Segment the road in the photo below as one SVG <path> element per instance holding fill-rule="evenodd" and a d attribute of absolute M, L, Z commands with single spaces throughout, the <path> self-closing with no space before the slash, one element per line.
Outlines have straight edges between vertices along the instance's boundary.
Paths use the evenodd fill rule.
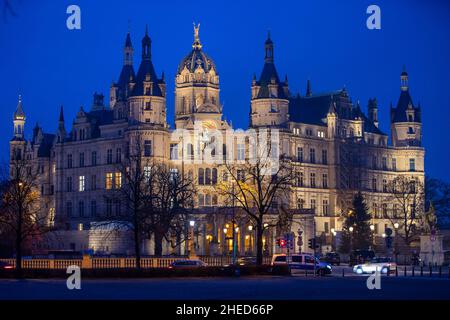
<path fill-rule="evenodd" d="M 262 300 L 266 299 L 275 300 L 301 300 L 334 299 L 345 300 L 352 299 L 413 299 L 443 299 L 450 300 L 450 279 L 434 277 L 430 278 L 394 277 L 381 277 L 381 290 L 369 290 L 366 285 L 367 276 L 352 276 L 340 277 L 336 275 L 320 278 L 297 276 L 290 277 L 270 276 L 261 276 L 234 278 L 183 278 L 161 279 L 107 279 L 97 280 L 87 279 L 81 281 L 81 290 L 68 290 L 65 281 L 60 279 L 48 280 L 13 280 L 0 279 L 0 300 L 43 299 L 79 299 L 83 300 L 110 299 L 126 299 L 139 300 L 143 299 L 178 300 L 190 300 L 227 299 L 238 300 L 247 299 Z"/>

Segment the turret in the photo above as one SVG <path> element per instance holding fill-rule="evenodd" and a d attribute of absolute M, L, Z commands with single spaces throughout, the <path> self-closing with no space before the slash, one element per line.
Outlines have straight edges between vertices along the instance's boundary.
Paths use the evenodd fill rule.
<path fill-rule="evenodd" d="M 393 146 L 421 146 L 422 129 L 421 116 L 421 110 L 420 105 L 416 107 L 414 104 L 410 95 L 408 81 L 408 74 L 404 68 L 400 77 L 401 83 L 400 90 L 400 96 L 396 107 L 395 108 L 391 106 L 391 138 Z"/>
<path fill-rule="evenodd" d="M 378 127 L 379 124 L 378 119 L 378 106 L 377 99 L 375 98 L 373 99 L 369 99 L 368 104 L 368 116 L 369 120 L 373 122 L 376 127 Z"/>
<path fill-rule="evenodd" d="M 288 110 L 289 100 L 288 102 L 289 92 L 287 77 L 284 82 L 280 81 L 274 62 L 274 45 L 269 33 L 265 43 L 265 50 L 264 65 L 259 80 L 253 79 L 252 83 L 251 112 L 251 118 L 250 122 L 253 127 L 264 126 L 285 126 L 289 118 Z"/>
<path fill-rule="evenodd" d="M 57 143 L 63 143 L 66 136 L 65 123 L 63 111 L 63 106 L 61 105 L 60 109 L 60 113 L 58 122 L 57 139 Z"/>
<path fill-rule="evenodd" d="M 22 103 L 21 95 L 19 95 L 18 103 L 13 117 L 14 131 L 14 139 L 24 140 L 24 127 L 26 118 L 23 110 Z"/>

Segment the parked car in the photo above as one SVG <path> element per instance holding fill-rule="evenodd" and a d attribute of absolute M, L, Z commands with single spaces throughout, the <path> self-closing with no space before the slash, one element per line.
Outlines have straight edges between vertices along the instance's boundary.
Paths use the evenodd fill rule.
<path fill-rule="evenodd" d="M 354 250 L 350 255 L 350 266 L 352 266 L 358 264 L 362 264 L 371 260 L 374 258 L 375 258 L 375 252 L 372 250 Z"/>
<path fill-rule="evenodd" d="M 0 270 L 9 270 L 14 269 L 14 266 L 4 261 L 0 261 Z"/>
<path fill-rule="evenodd" d="M 232 263 L 225 265 L 225 267 L 230 266 L 246 266 L 257 265 L 257 262 L 256 257 L 239 257 L 234 264 Z"/>
<path fill-rule="evenodd" d="M 322 258 L 322 262 L 323 261 L 332 265 L 336 265 L 339 266 L 340 264 L 340 256 L 338 253 L 334 252 L 329 252 L 325 254 L 326 255 Z"/>
<path fill-rule="evenodd" d="M 170 264 L 169 268 L 172 269 L 193 269 L 205 267 L 207 266 L 207 264 L 200 260 L 191 260 L 185 259 L 187 260 L 177 260 Z"/>
<path fill-rule="evenodd" d="M 377 257 L 379 258 L 375 258 L 370 261 L 363 264 L 358 264 L 353 267 L 353 272 L 357 273 L 358 274 L 368 273 L 372 273 L 376 271 L 377 270 L 382 273 L 386 274 L 395 270 L 396 266 L 397 265 L 393 262 L 392 262 L 391 258 L 381 257 Z"/>
<path fill-rule="evenodd" d="M 284 254 L 275 254 L 272 258 L 272 266 L 284 265 L 288 264 L 292 273 L 302 273 L 306 271 L 312 271 L 316 270 L 316 274 L 323 276 L 332 273 L 332 267 L 327 263 L 321 262 L 311 254 L 293 254 L 288 257 Z"/>

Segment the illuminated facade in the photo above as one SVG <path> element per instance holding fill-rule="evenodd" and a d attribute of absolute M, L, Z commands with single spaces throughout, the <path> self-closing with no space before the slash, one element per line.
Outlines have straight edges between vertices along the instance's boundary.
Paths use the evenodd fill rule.
<path fill-rule="evenodd" d="M 192 175 L 197 183 L 195 241 L 197 254 L 225 254 L 231 250 L 232 221 L 229 210 L 223 210 L 223 203 L 214 186 L 224 178 L 222 165 L 179 161 L 200 152 L 200 147 L 180 141 L 168 124 L 166 114 L 166 87 L 164 75 L 156 74 L 151 55 L 152 42 L 146 30 L 142 43 L 142 58 L 136 73 L 133 66 L 134 50 L 129 32 L 125 40 L 123 65 L 117 82 L 111 84 L 109 101 L 106 105 L 102 94 L 96 94 L 90 111 L 81 107 L 75 118 L 71 129 L 67 132 L 62 106 L 60 112 L 57 133 L 48 135 L 38 126 L 34 129 L 32 139 L 26 140 L 24 136 L 25 115 L 20 98 L 14 117 L 14 136 L 10 143 L 11 157 L 29 157 L 41 171 L 41 197 L 46 201 L 50 224 L 55 224 L 64 236 L 42 247 L 56 249 L 88 250 L 111 253 L 112 249 L 89 229 L 99 215 L 105 214 L 117 219 L 126 214 L 124 204 L 103 196 L 123 183 L 116 166 L 128 153 L 132 136 L 138 133 L 143 137 L 145 157 L 168 163 Z M 345 88 L 324 94 L 313 94 L 309 80 L 305 94 L 291 94 L 287 78 L 280 80 L 275 65 L 274 45 L 269 36 L 265 43 L 265 53 L 263 69 L 259 78 L 254 77 L 251 87 L 250 129 L 272 128 L 280 131 L 279 151 L 290 158 L 296 174 L 290 197 L 290 208 L 298 211 L 292 229 L 296 236 L 298 228 L 304 230 L 302 251 L 308 251 L 306 239 L 311 237 L 314 229 L 310 213 L 314 211 L 315 231 L 323 246 L 335 244 L 355 190 L 362 190 L 373 218 L 374 232 L 380 237 L 389 223 L 386 218 L 396 209 L 388 202 L 387 183 L 397 176 L 404 175 L 424 182 L 424 150 L 421 144 L 421 107 L 413 104 L 409 91 L 407 73 L 402 71 L 400 97 L 396 106 L 391 108 L 391 142 L 378 126 L 378 107 L 376 99 L 369 100 L 367 114 L 362 111 L 359 103 L 354 104 Z M 223 119 L 219 93 L 220 89 L 219 73 L 213 61 L 204 51 L 199 36 L 199 27 L 195 27 L 192 49 L 179 65 L 175 79 L 175 129 L 194 131 L 199 122 L 203 130 L 230 131 L 232 125 Z M 238 252 L 244 254 L 254 254 L 254 230 L 247 224 L 239 224 L 235 226 Z M 275 244 L 276 230 L 270 230 L 264 238 L 265 250 L 268 254 L 278 250 Z M 163 253 L 185 253 L 186 247 L 172 248 L 166 244 Z M 151 238 L 144 245 L 144 253 L 152 254 Z M 232 153 L 238 158 L 243 148 L 236 144 Z M 120 253 L 129 252 L 122 248 Z"/>

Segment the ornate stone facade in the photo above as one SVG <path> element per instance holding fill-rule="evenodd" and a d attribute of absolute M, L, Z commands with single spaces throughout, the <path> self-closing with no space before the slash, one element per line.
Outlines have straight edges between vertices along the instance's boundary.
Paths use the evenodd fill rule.
<path fill-rule="evenodd" d="M 224 210 L 222 200 L 214 190 L 214 185 L 223 179 L 222 165 L 184 160 L 201 153 L 202 146 L 184 141 L 168 125 L 166 115 L 166 88 L 164 74 L 158 76 L 153 65 L 151 50 L 152 43 L 147 31 L 142 42 L 142 58 L 136 74 L 133 65 L 133 49 L 130 34 L 126 36 L 123 65 L 118 81 L 111 85 L 109 105 L 105 105 L 103 95 L 95 93 L 93 104 L 89 111 L 81 107 L 71 127 L 67 132 L 62 107 L 60 112 L 58 129 L 55 134 L 48 134 L 36 125 L 31 141 L 24 138 L 25 115 L 20 97 L 14 117 L 14 136 L 10 143 L 11 157 L 27 157 L 33 161 L 41 173 L 41 194 L 49 213 L 49 224 L 56 224 L 60 230 L 67 230 L 67 236 L 41 246 L 46 248 L 103 251 L 110 246 L 99 244 L 98 234 L 92 235 L 91 225 L 100 213 L 107 213 L 118 218 L 125 214 L 124 203 L 108 201 L 104 195 L 120 186 L 122 178 L 115 167 L 127 153 L 133 143 L 133 136 L 138 132 L 143 138 L 145 156 L 166 162 L 193 175 L 198 187 L 197 211 L 194 238 L 198 254 L 215 254 L 228 253 L 231 249 L 230 235 L 233 228 L 230 210 Z M 304 230 L 302 247 L 295 246 L 295 250 L 308 251 L 306 240 L 314 233 L 323 240 L 322 245 L 333 245 L 342 227 L 342 214 L 348 210 L 354 190 L 362 190 L 372 215 L 375 235 L 381 236 L 390 222 L 385 218 L 395 210 L 386 189 L 387 183 L 401 174 L 424 182 L 424 149 L 421 145 L 421 107 L 414 105 L 410 95 L 406 70 L 401 73 L 401 91 L 397 106 L 391 108 L 391 144 L 387 135 L 378 128 L 378 107 L 376 99 L 369 100 L 367 116 L 361 109 L 359 102 L 354 104 L 345 88 L 328 93 L 313 94 L 309 80 L 305 95 L 290 93 L 287 76 L 282 82 L 276 70 L 274 56 L 274 45 L 269 36 L 265 43 L 265 54 L 263 70 L 259 78 L 255 76 L 251 84 L 250 129 L 270 128 L 279 130 L 279 151 L 290 159 L 296 171 L 296 179 L 289 196 L 291 209 L 297 210 L 292 228 L 296 236 L 299 229 Z M 231 124 L 223 119 L 219 93 L 219 73 L 213 61 L 203 50 L 197 25 L 195 29 L 192 49 L 179 65 L 175 79 L 175 128 L 205 136 L 209 130 L 217 130 L 226 134 L 232 130 Z M 238 253 L 243 254 L 254 254 L 254 231 L 248 224 L 235 225 Z M 271 253 L 278 250 L 275 243 L 276 231 L 272 230 L 264 238 L 266 252 Z M 246 152 L 238 143 L 233 143 L 230 153 L 237 157 Z M 187 252 L 184 246 L 173 248 L 167 245 L 164 249 L 165 254 Z M 151 246 L 149 241 L 144 247 L 144 253 L 152 254 Z M 95 238 L 95 242 L 75 240 L 84 234 L 86 239 Z M 70 236 L 79 231 L 77 237 Z"/>

